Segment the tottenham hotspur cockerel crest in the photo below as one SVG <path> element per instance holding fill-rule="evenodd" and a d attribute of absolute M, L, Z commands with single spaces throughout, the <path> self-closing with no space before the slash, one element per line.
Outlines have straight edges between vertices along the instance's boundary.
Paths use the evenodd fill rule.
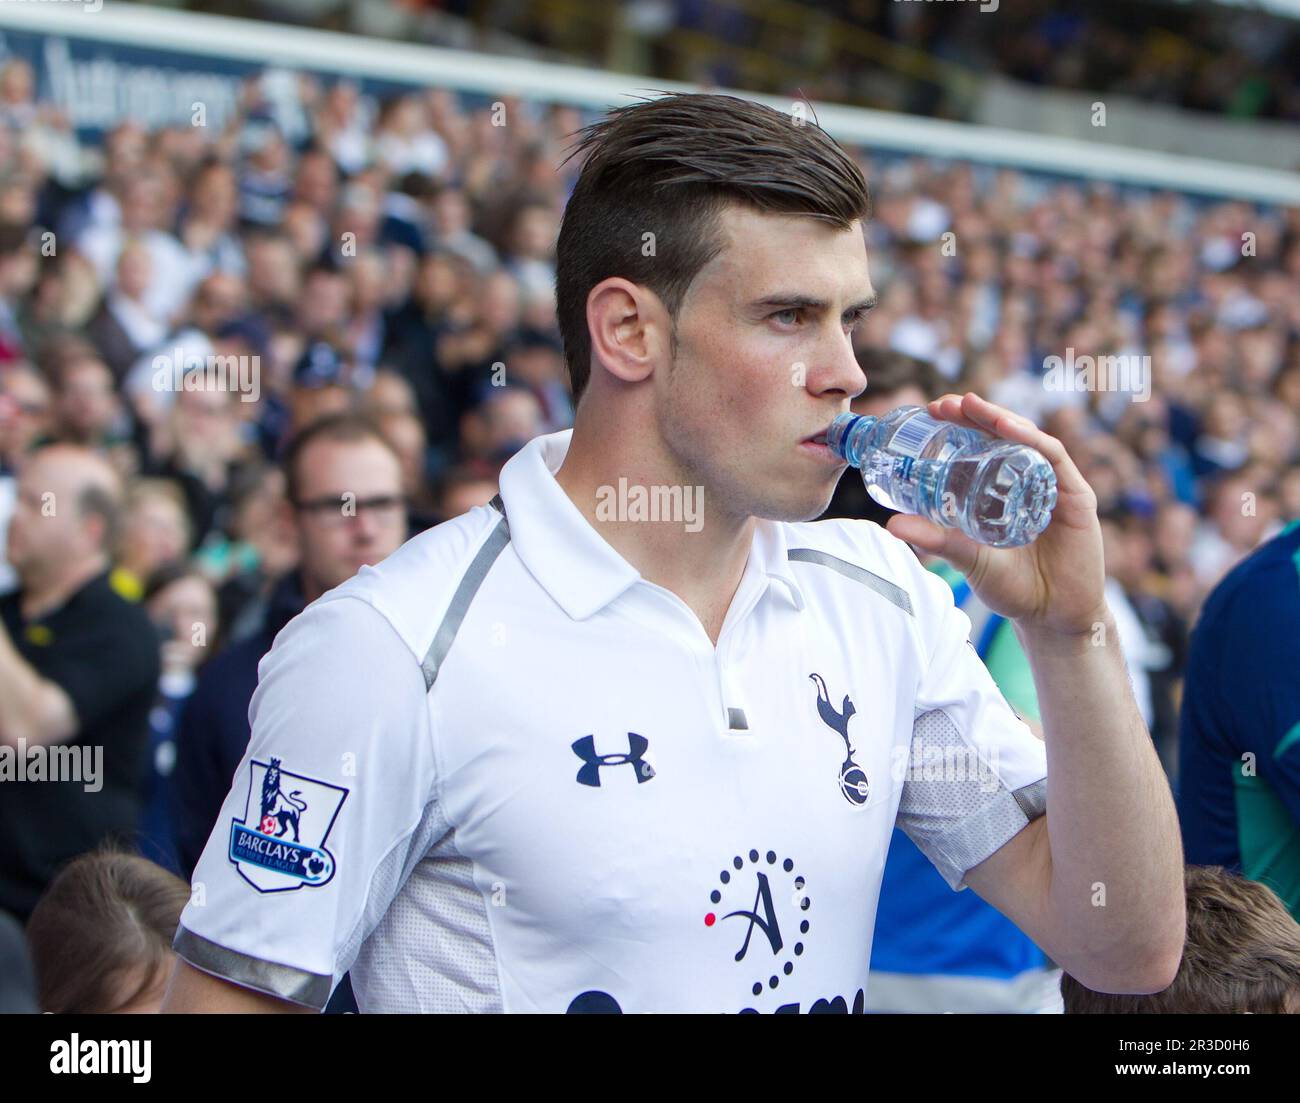
<path fill-rule="evenodd" d="M 845 798 L 851 803 L 857 805 L 865 804 L 869 795 L 869 784 L 865 772 L 853 759 L 853 750 L 848 733 L 849 722 L 856 713 L 855 706 L 849 696 L 845 694 L 841 707 L 837 710 L 832 702 L 824 680 L 819 674 L 813 673 L 809 676 L 817 688 L 817 707 L 820 718 L 844 741 L 846 756 L 839 773 L 839 786 Z"/>

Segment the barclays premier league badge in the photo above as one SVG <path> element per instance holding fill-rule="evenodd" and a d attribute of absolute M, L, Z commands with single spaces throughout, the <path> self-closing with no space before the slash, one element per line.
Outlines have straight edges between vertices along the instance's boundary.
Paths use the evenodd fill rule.
<path fill-rule="evenodd" d="M 241 876 L 260 892 L 277 892 L 324 885 L 334 876 L 335 860 L 324 846 L 348 791 L 347 789 L 283 770 L 280 759 L 271 758 L 269 763 L 251 761 L 249 787 L 244 818 L 232 820 L 228 858 L 236 865 Z"/>

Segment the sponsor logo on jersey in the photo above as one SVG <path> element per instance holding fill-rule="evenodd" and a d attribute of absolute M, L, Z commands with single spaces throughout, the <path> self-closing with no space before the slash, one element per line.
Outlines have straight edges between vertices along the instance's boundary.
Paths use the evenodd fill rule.
<path fill-rule="evenodd" d="M 712 906 L 703 917 L 704 925 L 721 940 L 728 940 L 727 951 L 736 963 L 744 963 L 751 976 L 757 976 L 749 987 L 753 997 L 777 989 L 783 979 L 792 975 L 797 962 L 805 950 L 805 941 L 811 928 L 810 912 L 812 901 L 803 876 L 799 874 L 791 857 L 781 858 L 774 850 L 750 850 L 747 855 L 735 855 L 718 876 L 718 886 L 711 890 L 708 900 Z"/>
<path fill-rule="evenodd" d="M 334 877 L 335 859 L 325 846 L 348 789 L 284 770 L 280 759 L 272 757 L 268 763 L 252 761 L 249 767 L 249 785 L 244 817 L 232 819 L 228 855 L 242 877 L 260 892 L 277 892 L 324 885 Z"/>
<path fill-rule="evenodd" d="M 759 1007 L 739 1007 L 739 1014 L 776 1013 L 864 1013 L 865 989 L 859 986 L 853 996 L 818 997 L 807 1003 L 785 997 L 784 1002 L 776 1003 L 781 986 L 791 978 L 804 954 L 813 929 L 811 894 L 793 859 L 771 850 L 753 849 L 733 856 L 718 875 L 702 920 L 710 938 L 716 939 L 718 951 L 736 964 L 739 977 L 749 986 L 748 995 Z M 568 1014 L 623 1014 L 619 996 L 593 987 L 573 997 L 566 1008 Z M 645 1010 L 681 1010 L 672 1006 Z M 737 1002 L 746 998 L 738 988 Z"/>
<path fill-rule="evenodd" d="M 588 990 L 573 998 L 567 1009 L 567 1014 L 623 1014 L 622 1008 L 616 999 L 608 993 L 600 990 Z M 858 987 L 851 1008 L 845 997 L 818 998 L 807 1007 L 807 1014 L 864 1014 L 865 990 Z M 803 1009 L 799 1002 L 785 1003 L 774 1009 L 773 1014 L 799 1014 Z M 759 1014 L 759 1010 L 752 1008 L 742 1008 L 739 1014 Z"/>

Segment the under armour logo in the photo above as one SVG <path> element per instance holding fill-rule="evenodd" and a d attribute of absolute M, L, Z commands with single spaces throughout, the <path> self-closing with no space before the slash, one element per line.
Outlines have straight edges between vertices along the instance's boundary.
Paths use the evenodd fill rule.
<path fill-rule="evenodd" d="M 649 742 L 644 736 L 628 732 L 629 752 L 603 755 L 596 754 L 593 734 L 577 739 L 571 746 L 574 752 L 584 763 L 577 772 L 576 780 L 581 784 L 594 787 L 601 787 L 599 770 L 603 767 L 629 764 L 634 766 L 638 783 L 643 783 L 656 775 L 653 767 L 643 759 Z"/>

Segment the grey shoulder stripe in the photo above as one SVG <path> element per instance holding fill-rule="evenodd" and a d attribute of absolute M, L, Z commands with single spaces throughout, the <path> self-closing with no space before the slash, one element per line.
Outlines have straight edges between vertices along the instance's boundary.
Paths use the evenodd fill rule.
<path fill-rule="evenodd" d="M 818 564 L 829 568 L 872 589 L 910 615 L 914 615 L 909 595 L 899 586 L 866 569 L 817 549 L 801 548 L 790 548 L 788 552 L 788 560 L 795 562 L 805 562 Z"/>
<path fill-rule="evenodd" d="M 285 965 L 266 961 L 231 950 L 179 926 L 173 941 L 173 950 L 195 968 L 267 994 L 321 1011 L 328 1001 L 333 985 L 332 976 L 316 974 Z"/>
<path fill-rule="evenodd" d="M 488 504 L 499 512 L 504 517 L 506 516 L 506 512 L 503 501 L 499 493 L 491 499 Z"/>
<path fill-rule="evenodd" d="M 503 515 L 476 555 L 459 583 L 430 647 L 421 665 L 427 690 L 431 690 L 439 671 L 474 597 L 495 561 L 510 539 L 508 522 Z"/>
<path fill-rule="evenodd" d="M 1015 790 L 1011 793 L 1029 822 L 1044 814 L 1046 810 L 1046 802 L 1047 782 L 1045 778 Z"/>

